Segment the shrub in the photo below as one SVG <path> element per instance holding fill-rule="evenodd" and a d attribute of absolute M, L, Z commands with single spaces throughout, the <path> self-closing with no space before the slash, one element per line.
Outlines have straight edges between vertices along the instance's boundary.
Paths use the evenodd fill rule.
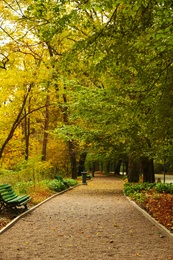
<path fill-rule="evenodd" d="M 129 195 L 134 193 L 135 191 L 139 191 L 139 188 L 137 186 L 130 183 L 125 183 L 124 186 L 124 193 L 126 196 L 130 196 Z"/>
<path fill-rule="evenodd" d="M 87 174 L 86 177 L 86 179 L 90 180 L 92 177 L 90 174 Z"/>
<path fill-rule="evenodd" d="M 131 197 L 135 200 L 140 203 L 143 203 L 146 199 L 147 198 L 143 193 L 139 193 L 135 192 Z"/>
<path fill-rule="evenodd" d="M 149 183 L 145 182 L 145 183 L 134 184 L 130 183 L 125 183 L 124 186 L 124 194 L 128 196 L 135 193 L 135 192 L 140 193 L 142 191 L 147 191 L 154 187 L 157 184 L 153 183 Z"/>
<path fill-rule="evenodd" d="M 48 186 L 48 188 L 57 192 L 58 192 L 62 191 L 66 189 L 66 185 L 64 184 L 65 183 L 59 180 L 54 179 L 54 180 L 49 181 Z"/>
<path fill-rule="evenodd" d="M 154 188 L 156 192 L 161 193 L 168 193 L 173 194 L 173 183 L 145 183 L 137 184 L 128 183 L 124 184 L 124 193 L 126 196 L 130 196 L 133 197 L 133 194 L 137 193 L 141 193 L 143 191 L 147 191 L 153 188 Z"/>
<path fill-rule="evenodd" d="M 68 184 L 70 186 L 74 186 L 78 184 L 77 180 L 72 179 L 68 178 L 63 180 L 65 181 L 64 182 Z"/>
<path fill-rule="evenodd" d="M 161 193 L 168 193 L 173 194 L 173 183 L 157 183 L 155 187 L 156 192 Z"/>
<path fill-rule="evenodd" d="M 64 182 L 63 181 L 63 177 L 60 175 L 56 175 L 54 178 L 57 180 Z"/>

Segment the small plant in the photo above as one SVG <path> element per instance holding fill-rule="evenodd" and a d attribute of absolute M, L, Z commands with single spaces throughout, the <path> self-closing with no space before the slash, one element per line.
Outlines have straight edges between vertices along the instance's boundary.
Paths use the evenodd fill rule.
<path fill-rule="evenodd" d="M 56 175 L 54 178 L 57 180 L 64 182 L 63 181 L 63 177 L 60 175 Z"/>
<path fill-rule="evenodd" d="M 173 194 L 173 183 L 157 183 L 155 187 L 156 192 L 161 193 L 168 193 Z"/>
<path fill-rule="evenodd" d="M 74 186 L 78 184 L 79 183 L 75 180 L 70 178 L 62 179 L 64 178 L 60 175 L 61 176 L 56 176 L 54 177 L 55 179 L 60 181 L 63 182 L 67 189 L 68 188 L 71 186 Z"/>
<path fill-rule="evenodd" d="M 130 183 L 125 183 L 124 186 L 124 194 L 128 196 L 131 194 L 134 194 L 136 192 L 140 193 L 142 191 L 147 191 L 153 188 L 156 184 L 154 183 L 145 183 L 147 182 L 143 183 L 136 184 Z"/>
<path fill-rule="evenodd" d="M 65 183 L 59 180 L 55 179 L 50 181 L 49 180 L 48 187 L 50 190 L 54 190 L 54 191 L 58 192 L 62 191 L 66 189 L 66 185 L 64 184 Z"/>
<path fill-rule="evenodd" d="M 145 202 L 146 198 L 147 198 L 143 193 L 139 193 L 135 192 L 131 197 L 138 202 L 141 203 Z"/>
<path fill-rule="evenodd" d="M 90 180 L 92 177 L 90 174 L 86 174 L 86 179 Z"/>
<path fill-rule="evenodd" d="M 77 180 L 72 179 L 70 178 L 66 178 L 68 179 L 64 179 L 64 181 L 67 185 L 68 183 L 69 188 L 71 186 L 74 186 L 78 184 Z"/>

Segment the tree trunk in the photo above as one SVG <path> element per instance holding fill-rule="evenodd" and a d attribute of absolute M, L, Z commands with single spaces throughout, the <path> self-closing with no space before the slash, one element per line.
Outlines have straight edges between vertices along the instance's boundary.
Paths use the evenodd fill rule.
<path fill-rule="evenodd" d="M 138 161 L 134 161 L 131 157 L 132 156 L 129 156 L 128 167 L 128 182 L 138 182 L 139 180 L 139 174 L 140 170 L 139 163 Z"/>
<path fill-rule="evenodd" d="M 25 143 L 25 160 L 28 160 L 29 156 L 29 148 L 30 132 L 30 117 L 28 117 L 26 116 L 27 112 L 26 114 L 26 108 L 25 110 L 25 114 L 24 127 Z M 31 98 L 29 98 L 28 113 L 30 113 L 30 110 Z"/>
<path fill-rule="evenodd" d="M 44 134 L 42 148 L 42 161 L 46 161 L 47 150 L 48 136 L 48 132 L 47 132 L 49 128 L 49 109 L 50 97 L 48 93 L 46 100 L 46 108 L 45 115 L 44 130 Z"/>
<path fill-rule="evenodd" d="M 92 172 L 94 173 L 97 169 L 97 162 L 95 161 L 93 161 L 92 166 Z"/>
<path fill-rule="evenodd" d="M 141 164 L 143 176 L 143 182 L 145 182 L 154 183 L 155 181 L 154 168 L 154 164 L 153 159 L 150 159 L 146 157 L 143 157 L 141 160 Z"/>
<path fill-rule="evenodd" d="M 106 162 L 106 173 L 110 173 L 111 165 L 110 161 Z"/>
<path fill-rule="evenodd" d="M 115 161 L 115 163 L 114 174 L 118 174 L 119 176 L 120 172 L 120 171 L 122 160 L 118 160 L 117 164 Z"/>
<path fill-rule="evenodd" d="M 127 177 L 128 175 L 128 160 L 124 162 L 125 164 L 125 170 Z"/>
<path fill-rule="evenodd" d="M 87 152 L 82 152 L 84 153 L 80 154 L 79 162 L 78 167 L 78 176 L 81 176 L 81 172 L 85 170 L 85 161 L 87 154 Z"/>
<path fill-rule="evenodd" d="M 71 170 L 72 178 L 75 179 L 77 178 L 77 170 L 76 155 L 75 146 L 73 141 L 68 141 L 69 156 L 70 158 Z"/>
<path fill-rule="evenodd" d="M 73 140 L 71 141 L 67 141 L 68 148 L 70 161 L 71 166 L 72 178 L 75 179 L 77 178 L 77 171 L 76 154 L 76 150 L 74 141 Z M 62 113 L 64 123 L 67 125 L 69 125 L 68 111 L 68 107 L 66 94 L 63 94 L 62 96 L 64 104 L 64 106 L 61 106 L 59 107 Z M 49 43 L 47 43 L 47 45 L 50 57 L 54 57 L 53 49 Z M 59 87 L 57 83 L 55 84 L 54 84 L 56 92 L 57 99 L 59 99 Z M 66 86 L 64 86 L 64 90 L 66 90 Z M 54 68 L 54 65 L 51 66 Z"/>

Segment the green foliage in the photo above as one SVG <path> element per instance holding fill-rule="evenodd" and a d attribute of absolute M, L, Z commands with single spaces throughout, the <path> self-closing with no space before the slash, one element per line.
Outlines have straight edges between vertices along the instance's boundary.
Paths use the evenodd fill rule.
<path fill-rule="evenodd" d="M 173 183 L 157 183 L 155 187 L 156 192 L 161 193 L 168 193 L 173 194 Z"/>
<path fill-rule="evenodd" d="M 146 199 L 147 197 L 142 193 L 135 192 L 135 193 L 130 196 L 136 201 L 140 203 L 143 203 Z"/>
<path fill-rule="evenodd" d="M 86 179 L 90 180 L 92 177 L 90 174 L 86 174 Z"/>
<path fill-rule="evenodd" d="M 44 179 L 51 178 L 52 174 L 52 167 L 49 162 L 43 162 L 39 160 L 41 159 L 36 157 L 26 161 L 26 160 L 23 161 L 16 165 L 14 169 L 16 172 L 17 177 L 18 175 L 18 180 L 25 181 L 33 181 L 34 183 L 39 182 Z"/>
<path fill-rule="evenodd" d="M 136 184 L 130 183 L 125 183 L 124 186 L 124 194 L 128 196 L 129 196 L 135 193 L 139 193 L 143 191 L 147 191 L 153 188 L 153 186 L 154 188 L 156 184 L 154 183 L 148 183 L 144 182 L 146 183 L 140 183 Z"/>
<path fill-rule="evenodd" d="M 63 178 L 62 176 L 55 176 L 55 179 L 52 180 L 47 183 L 47 186 L 50 187 L 48 188 L 57 192 L 59 192 L 68 188 L 71 186 L 74 186 L 78 184 L 78 182 L 76 180 L 68 178 L 64 179 Z"/>
<path fill-rule="evenodd" d="M 12 111 L 21 106 L 18 100 L 22 100 L 24 95 L 23 86 L 29 85 L 35 79 L 34 83 L 38 90 L 43 89 L 47 82 L 51 82 L 51 104 L 57 104 L 58 113 L 50 112 L 58 115 L 59 121 L 66 117 L 65 127 L 62 122 L 57 123 L 54 117 L 50 117 L 50 121 L 53 126 L 61 125 L 54 133 L 66 141 L 74 141 L 78 149 L 85 145 L 88 153 L 94 154 L 94 158 L 98 157 L 106 159 L 120 159 L 130 153 L 137 159 L 144 156 L 167 162 L 172 162 L 172 142 L 173 138 L 172 131 L 173 108 L 172 103 L 173 98 L 172 83 L 173 65 L 172 6 L 171 1 L 127 1 L 123 0 L 113 1 L 73 1 L 63 0 L 59 1 L 32 0 L 28 1 L 21 1 L 21 7 L 13 0 L 9 6 L 3 0 L 0 6 L 2 11 L 2 23 L 9 34 L 5 35 L 5 30 L 1 30 L 1 38 L 6 42 L 6 36 L 9 40 L 2 46 L 3 50 L 1 60 L 2 65 L 5 57 L 10 55 L 10 60 L 8 70 L 4 70 L 2 76 L 2 93 L 0 114 L 2 118 L 0 124 L 2 138 L 6 133 L 6 128 L 13 122 Z M 26 177 L 25 181 L 33 180 L 37 182 L 45 175 L 49 174 L 50 166 L 40 163 L 29 164 L 20 168 L 20 174 Z M 31 58 L 45 68 L 39 77 L 34 71 L 34 78 L 30 71 L 32 67 L 30 62 Z M 37 122 L 42 122 L 42 116 L 38 114 L 34 119 L 30 115 L 33 135 L 36 130 Z M 25 64 L 26 68 L 25 77 L 20 76 L 18 81 L 15 77 L 16 73 L 15 66 L 19 71 L 24 69 L 21 64 Z M 18 29 L 10 36 L 9 23 L 16 24 Z M 22 134 L 15 139 L 23 144 L 23 138 Z M 37 141 L 41 144 L 41 136 L 35 134 Z M 39 91 L 38 99 L 42 101 L 41 95 L 44 91 Z M 6 149 L 6 158 L 12 153 Z M 12 68 L 11 76 L 8 76 L 8 71 Z M 57 94 L 52 95 L 54 86 Z M 33 102 L 30 107 L 38 107 Z M 21 158 L 24 154 L 24 149 L 20 154 Z M 47 78 L 43 75 L 47 70 Z M 34 137 L 30 134 L 30 141 Z M 4 77 L 8 79 L 6 84 Z M 5 102 L 12 99 L 13 102 Z M 27 28 L 30 33 L 26 33 Z"/>
<path fill-rule="evenodd" d="M 12 185 L 16 185 L 14 184 L 20 181 L 17 173 L 13 171 L 6 170 L 2 170 L 1 173 L 0 178 L 0 182 L 1 184 L 6 183 L 8 183 Z"/>
<path fill-rule="evenodd" d="M 54 178 L 57 180 L 64 182 L 63 181 L 63 177 L 60 175 L 56 175 Z"/>
<path fill-rule="evenodd" d="M 124 185 L 124 194 L 139 202 L 144 202 L 146 198 L 145 191 L 150 191 L 148 190 L 153 189 L 158 193 L 166 193 L 173 194 L 173 184 L 171 183 L 141 183 L 137 184 L 127 183 L 125 184 Z M 158 198 L 155 194 L 156 198 Z"/>
<path fill-rule="evenodd" d="M 68 186 L 74 186 L 78 184 L 77 180 L 76 180 L 69 178 L 65 178 L 64 181 Z"/>
<path fill-rule="evenodd" d="M 34 186 L 34 185 L 33 181 L 30 181 L 26 182 L 18 182 L 14 184 L 14 188 L 17 193 L 20 194 L 28 194 L 29 187 L 30 188 Z"/>
<path fill-rule="evenodd" d="M 58 192 L 62 191 L 66 189 L 66 185 L 64 184 L 65 183 L 59 180 L 54 179 L 54 180 L 49 181 L 48 186 L 49 189 L 54 191 Z"/>
<path fill-rule="evenodd" d="M 136 201 L 140 203 L 143 203 L 146 199 L 146 195 L 145 197 L 144 191 L 147 191 L 155 187 L 155 183 L 139 183 L 137 184 L 127 183 L 125 184 L 124 185 L 124 193 L 125 195 L 130 197 Z"/>

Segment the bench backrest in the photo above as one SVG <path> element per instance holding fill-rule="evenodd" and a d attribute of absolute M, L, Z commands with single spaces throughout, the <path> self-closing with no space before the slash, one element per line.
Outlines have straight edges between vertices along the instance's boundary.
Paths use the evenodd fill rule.
<path fill-rule="evenodd" d="M 18 196 L 17 195 L 13 190 L 11 186 L 12 185 L 6 184 L 2 184 L 4 185 L 0 185 L 0 199 L 3 200 L 7 201 L 13 199 L 14 199 Z"/>

